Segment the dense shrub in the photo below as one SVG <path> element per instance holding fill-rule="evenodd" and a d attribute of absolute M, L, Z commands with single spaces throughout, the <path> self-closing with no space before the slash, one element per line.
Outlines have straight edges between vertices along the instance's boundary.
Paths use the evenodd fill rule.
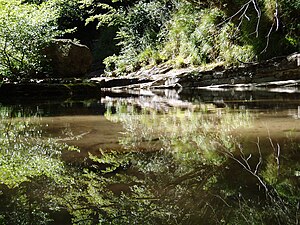
<path fill-rule="evenodd" d="M 166 61 L 173 67 L 198 66 L 209 63 L 215 63 L 229 65 L 250 61 L 254 59 L 264 59 L 293 52 L 299 50 L 299 17 L 300 5 L 298 0 L 255 0 L 251 1 L 239 0 L 200 1 L 190 0 L 141 0 L 114 0 L 110 1 L 94 0 L 11 0 L 0 0 L 0 75 L 2 80 L 6 77 L 18 80 L 49 72 L 49 68 L 42 50 L 52 38 L 60 37 L 64 32 L 64 37 L 71 38 L 77 38 L 92 47 L 96 48 L 93 54 L 101 60 L 108 55 L 112 55 L 104 60 L 107 72 L 120 74 L 130 72 L 147 65 L 152 66 Z M 72 35 L 66 35 L 65 30 L 79 27 Z M 84 28 L 85 18 L 88 28 Z M 95 32 L 97 26 L 100 30 Z M 96 42 L 92 40 L 99 38 Z M 111 40 L 116 36 L 115 41 Z"/>
<path fill-rule="evenodd" d="M 230 1 L 226 0 L 221 0 L 220 3 L 217 7 L 226 14 L 226 22 L 232 22 L 239 31 L 234 38 L 242 45 L 251 46 L 257 60 L 261 60 L 283 55 L 289 54 L 298 50 L 299 52 L 299 45 L 297 48 L 297 43 L 299 43 L 299 17 L 300 7 L 296 0 L 285 1 L 281 0 L 252 0 L 248 1 L 242 0 L 234 0 Z"/>
<path fill-rule="evenodd" d="M 28 4 L 22 4 L 18 1 L 1 1 L 0 10 L 0 74 L 2 78 L 9 77 L 21 78 L 30 76 L 43 71 L 45 58 L 41 51 L 50 40 L 58 35 L 57 25 L 56 20 L 58 16 L 58 10 L 51 8 L 51 4 L 45 3 L 40 5 Z"/>
<path fill-rule="evenodd" d="M 173 3 L 162 0 L 156 0 L 154 1 L 140 1 L 135 4 L 126 11 L 122 11 L 119 15 L 120 27 L 116 37 L 119 41 L 118 45 L 121 47 L 121 51 L 120 55 L 116 56 L 115 55 L 110 57 L 105 60 L 108 69 L 116 69 L 120 72 L 123 72 L 133 70 L 141 65 L 145 61 L 147 61 L 151 58 L 153 58 L 159 44 L 163 41 L 164 37 L 161 32 L 166 24 L 170 17 L 171 10 Z"/>
<path fill-rule="evenodd" d="M 229 1 L 225 0 L 219 1 L 203 1 L 183 0 L 171 1 L 157 0 L 155 1 L 144 1 L 136 3 L 123 14 L 124 22 L 121 23 L 118 38 L 121 49 L 120 54 L 109 57 L 103 62 L 107 65 L 107 70 L 119 73 L 126 73 L 147 65 L 154 65 L 166 61 L 173 66 L 179 67 L 188 66 L 197 66 L 209 63 L 215 63 L 227 65 L 237 64 L 251 61 L 255 59 L 264 59 L 296 51 L 299 40 L 297 34 L 299 30 L 299 20 L 296 15 L 299 10 L 299 3 L 295 1 L 256 0 L 250 1 L 237 0 Z"/>
<path fill-rule="evenodd" d="M 300 35 L 299 37 L 300 29 L 300 16 L 299 18 L 300 10 L 300 1 L 294 0 L 279 0 L 279 5 L 281 14 L 280 15 L 281 22 L 284 30 L 286 40 L 298 51 L 300 51 Z"/>
<path fill-rule="evenodd" d="M 150 3 L 144 2 L 137 3 L 126 15 L 126 20 L 122 25 L 118 34 L 119 42 L 122 48 L 120 55 L 107 58 L 105 61 L 108 70 L 117 70 L 119 73 L 132 71 L 142 66 L 155 64 L 167 61 L 174 66 L 180 67 L 192 65 L 200 65 L 208 63 L 215 63 L 224 62 L 227 64 L 233 64 L 239 61 L 248 61 L 252 59 L 254 55 L 251 46 L 245 45 L 233 39 L 240 32 L 231 24 L 224 23 L 222 26 L 217 26 L 225 17 L 224 13 L 217 8 L 195 7 L 195 4 L 184 1 L 173 2 L 171 3 L 158 0 Z M 231 32 L 232 28 L 236 32 Z"/>
<path fill-rule="evenodd" d="M 72 1 L 54 0 L 46 1 L 40 0 L 36 1 L 32 0 L 23 1 L 15 0 L 0 0 L 0 72 L 1 80 L 7 78 L 17 80 L 34 77 L 38 74 L 42 74 L 49 73 L 51 69 L 48 64 L 45 56 L 43 50 L 53 38 L 57 38 L 70 31 L 74 28 L 74 21 L 80 18 L 82 13 L 80 9 L 80 4 L 79 0 Z"/>

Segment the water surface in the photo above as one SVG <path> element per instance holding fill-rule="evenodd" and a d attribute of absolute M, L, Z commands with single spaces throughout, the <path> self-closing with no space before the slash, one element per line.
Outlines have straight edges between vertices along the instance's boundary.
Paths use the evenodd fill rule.
<path fill-rule="evenodd" d="M 105 93 L 98 99 L 75 101 L 30 103 L 14 105 L 3 104 L 2 111 L 9 117 L 20 118 L 34 116 L 26 126 L 16 124 L 14 131 L 8 136 L 3 133 L 3 138 L 18 137 L 15 141 L 1 141 L 2 158 L 8 157 L 12 158 L 10 163 L 1 165 L 1 197 L 4 203 L 0 211 L 0 224 L 297 224 L 299 220 L 299 196 L 300 168 L 299 164 L 300 136 L 300 93 L 281 93 L 266 91 L 252 92 L 192 90 L 188 92 L 176 92 L 168 90 L 161 90 L 156 92 L 138 93 Z M 11 129 L 12 125 L 5 125 L 8 117 L 4 117 L 3 130 Z M 14 171 L 15 177 L 9 176 L 7 170 Z M 29 128 L 31 123 L 38 124 L 35 129 Z M 35 158 L 43 149 L 48 149 L 39 157 Z M 18 149 L 23 152 L 13 153 Z M 23 168 L 21 173 L 17 168 Z"/>

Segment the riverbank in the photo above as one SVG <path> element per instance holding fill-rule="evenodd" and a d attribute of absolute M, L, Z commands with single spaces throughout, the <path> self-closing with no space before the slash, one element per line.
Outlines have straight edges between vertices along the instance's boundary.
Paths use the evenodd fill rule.
<path fill-rule="evenodd" d="M 100 97 L 102 92 L 118 93 L 123 92 L 124 94 L 137 91 L 141 94 L 147 91 L 158 91 L 162 89 L 173 89 L 179 92 L 189 92 L 202 89 L 225 90 L 231 89 L 236 90 L 258 90 L 267 88 L 273 91 L 280 91 L 284 90 L 290 92 L 300 92 L 300 54 L 296 53 L 288 56 L 276 58 L 261 63 L 243 64 L 238 67 L 225 68 L 220 65 L 211 69 L 199 68 L 186 68 L 174 69 L 165 64 L 160 65 L 149 69 L 142 69 L 123 77 L 106 77 L 100 74 L 91 78 L 73 79 L 58 79 L 32 80 L 21 83 L 3 83 L 0 87 L 0 102 L 13 101 L 22 101 L 28 99 L 26 98 L 41 100 L 45 99 L 96 98 Z"/>
<path fill-rule="evenodd" d="M 97 82 L 104 88 L 133 89 L 159 89 L 163 88 L 172 89 L 179 89 L 186 88 L 190 89 L 201 88 L 216 88 L 253 87 L 277 87 L 281 86 L 288 87 L 300 87 L 300 53 L 295 53 L 288 56 L 275 58 L 259 63 L 246 63 L 236 67 L 226 68 L 222 66 L 216 66 L 211 69 L 207 69 L 207 67 L 174 69 L 165 64 L 160 65 L 149 69 L 142 69 L 136 72 L 129 74 L 124 77 L 113 78 L 107 77 L 96 77 L 91 79 L 92 81 Z"/>

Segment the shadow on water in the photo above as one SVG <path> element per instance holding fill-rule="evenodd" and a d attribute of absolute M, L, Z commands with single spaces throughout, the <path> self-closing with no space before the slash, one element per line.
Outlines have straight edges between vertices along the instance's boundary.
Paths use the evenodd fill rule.
<path fill-rule="evenodd" d="M 101 100 L 56 103 L 52 105 L 47 103 L 2 107 L 0 133 L 0 224 L 173 224 L 299 224 L 300 153 L 300 120 L 297 95 L 285 95 L 275 100 L 267 100 L 265 106 L 263 100 L 252 96 L 252 101 L 245 97 L 231 99 L 224 94 L 222 99 L 207 97 L 205 101 L 200 93 L 189 96 L 182 93 L 163 91 L 139 95 L 126 93 L 126 98 L 121 94 L 102 94 Z"/>

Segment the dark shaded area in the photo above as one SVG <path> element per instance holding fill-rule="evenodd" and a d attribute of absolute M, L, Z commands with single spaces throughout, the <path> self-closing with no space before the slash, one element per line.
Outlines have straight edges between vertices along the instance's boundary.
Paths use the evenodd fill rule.
<path fill-rule="evenodd" d="M 296 108 L 300 105 L 300 92 L 291 93 L 285 92 L 274 92 L 267 90 L 254 90 L 236 91 L 233 89 L 215 91 L 206 89 L 184 89 L 179 93 L 180 99 L 191 102 L 208 103 L 212 103 L 218 106 L 223 107 L 228 106 L 231 108 L 235 108 L 244 107 L 248 109 L 275 109 L 273 108 L 283 109 L 287 107 Z"/>
<path fill-rule="evenodd" d="M 0 86 L 0 102 L 5 103 L 13 103 L 41 101 L 52 100 L 65 100 L 69 98 L 85 98 L 100 97 L 100 86 L 96 84 L 86 83 L 61 84 L 59 83 L 25 83 L 19 84 L 5 83 Z"/>

